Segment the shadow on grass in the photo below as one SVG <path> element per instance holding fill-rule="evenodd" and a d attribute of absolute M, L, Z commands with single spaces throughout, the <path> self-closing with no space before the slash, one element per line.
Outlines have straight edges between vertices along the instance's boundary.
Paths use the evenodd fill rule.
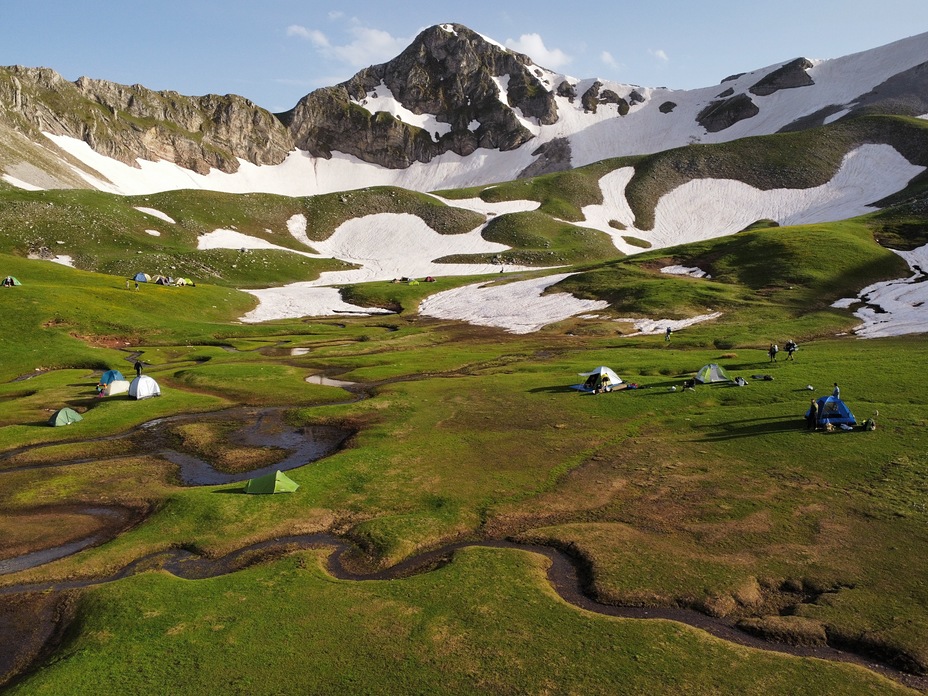
<path fill-rule="evenodd" d="M 766 435 L 790 431 L 798 433 L 806 433 L 806 424 L 804 418 L 793 416 L 786 417 L 780 416 L 772 416 L 736 421 L 710 426 L 701 426 L 703 430 L 713 430 L 707 433 L 699 440 L 704 441 L 717 441 Z"/>
<path fill-rule="evenodd" d="M 245 494 L 244 486 L 239 486 L 241 487 L 233 488 L 221 489 L 212 491 L 212 493 L 217 494 Z"/>
<path fill-rule="evenodd" d="M 556 385 L 558 386 L 541 387 L 528 390 L 531 393 L 568 393 L 574 391 L 578 391 L 578 393 L 584 393 L 584 392 L 577 390 L 571 385 Z"/>

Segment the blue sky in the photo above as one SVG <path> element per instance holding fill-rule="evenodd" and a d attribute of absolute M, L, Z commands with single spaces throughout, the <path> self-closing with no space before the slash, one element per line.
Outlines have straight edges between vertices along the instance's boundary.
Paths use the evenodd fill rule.
<path fill-rule="evenodd" d="M 798 57 L 833 58 L 878 46 L 928 30 L 927 0 L 771 0 L 762 4 L 743 0 L 619 0 L 591 2 L 535 0 L 445 2 L 350 0 L 323 3 L 316 0 L 158 0 L 121 2 L 94 0 L 0 0 L 0 65 L 50 66 L 71 81 L 82 75 L 190 95 L 236 93 L 274 112 L 287 110 L 312 89 L 343 81 L 365 66 L 387 61 L 403 50 L 422 28 L 444 22 L 459 22 L 503 44 L 531 55 L 538 64 L 580 78 L 596 77 L 644 86 L 688 89 L 716 84 L 726 76 Z"/>

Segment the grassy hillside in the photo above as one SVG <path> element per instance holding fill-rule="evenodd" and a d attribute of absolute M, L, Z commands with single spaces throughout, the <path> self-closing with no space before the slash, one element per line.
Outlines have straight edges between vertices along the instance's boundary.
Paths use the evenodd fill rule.
<path fill-rule="evenodd" d="M 71 542 L 105 523 L 99 508 L 126 510 L 133 521 L 80 553 L 0 577 L 0 584 L 103 578 L 144 557 L 138 575 L 74 591 L 60 647 L 7 691 L 17 693 L 163 692 L 183 683 L 188 693 L 344 690 L 371 693 L 551 692 L 740 694 L 907 693 L 901 685 L 860 667 L 743 648 L 675 622 L 613 619 L 578 609 L 553 594 L 542 557 L 514 549 L 471 548 L 430 570 L 397 580 L 338 581 L 324 570 L 319 551 L 252 553 L 216 578 L 182 581 L 161 569 L 160 553 L 179 548 L 215 559 L 250 545 L 292 534 L 325 531 L 354 542 L 346 561 L 356 569 L 381 570 L 453 541 L 511 539 L 571 550 L 591 594 L 604 603 L 693 608 L 779 642 L 801 645 L 839 645 L 922 675 L 928 671 L 928 608 L 926 539 L 928 419 L 921 377 L 928 351 L 921 336 L 864 341 L 845 335 L 857 320 L 831 303 L 877 280 L 905 275 L 904 264 L 873 237 L 915 240 L 924 219 L 909 198 L 880 214 L 833 224 L 753 229 L 725 238 L 615 259 L 603 235 L 560 221 L 595 198 L 594 184 L 607 165 L 499 187 L 501 197 L 525 186 L 549 204 L 543 211 L 500 216 L 487 230 L 488 237 L 573 264 L 576 274 L 551 289 L 611 303 L 597 318 L 563 321 L 528 336 L 419 317 L 413 309 L 425 295 L 475 280 L 457 277 L 414 286 L 372 282 L 345 290 L 351 301 L 403 310 L 393 317 L 344 316 L 246 325 L 236 322 L 255 299 L 225 285 L 318 273 L 279 254 L 216 252 L 216 259 L 194 249 L 196 234 L 227 226 L 293 247 L 285 221 L 302 212 L 321 239 L 352 211 L 412 212 L 446 235 L 464 232 L 473 221 L 425 198 L 387 188 L 307 199 L 179 193 L 129 199 L 85 192 L 2 193 L 0 274 L 16 275 L 24 285 L 0 291 L 0 530 L 0 561 Z M 273 414 L 305 437 L 316 426 L 337 426 L 350 435 L 338 452 L 288 471 L 301 488 L 282 496 L 241 496 L 242 484 L 183 486 L 167 450 L 236 470 L 283 459 L 281 446 L 240 446 L 237 436 Z M 188 288 L 150 286 L 129 290 L 120 274 L 93 273 L 22 257 L 38 241 L 104 267 L 146 259 L 193 259 L 223 267 L 223 278 Z M 811 397 L 829 393 L 835 381 L 859 421 L 878 413 L 876 431 L 806 432 L 802 417 Z M 96 398 L 93 386 L 104 368 L 130 368 L 137 355 L 164 389 L 158 399 Z M 630 336 L 624 317 L 686 318 L 712 311 L 720 318 L 678 331 L 669 344 L 659 336 Z M 605 363 L 638 388 L 594 396 L 571 389 L 581 372 Z M 750 384 L 681 390 L 683 381 L 708 362 L 718 362 Z M 795 361 L 770 363 L 764 348 L 789 337 L 801 341 Z M 50 411 L 67 404 L 85 417 L 66 429 L 45 426 Z M 700 267 L 711 279 L 660 274 L 669 263 Z M 350 382 L 347 388 L 306 380 L 319 374 Z M 152 207 L 173 217 L 173 225 L 132 208 Z M 23 606 L 0 597 L 0 618 Z M 900 121 L 901 132 L 918 134 L 921 127 Z"/>

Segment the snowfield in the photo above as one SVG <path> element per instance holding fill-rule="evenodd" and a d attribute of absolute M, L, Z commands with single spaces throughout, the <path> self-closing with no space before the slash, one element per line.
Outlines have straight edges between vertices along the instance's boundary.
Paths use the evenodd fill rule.
<path fill-rule="evenodd" d="M 750 97 L 760 112 L 716 133 L 707 132 L 695 119 L 706 106 L 732 94 L 749 94 L 749 88 L 784 64 L 776 64 L 727 79 L 721 84 L 693 90 L 672 90 L 601 81 L 603 87 L 630 101 L 628 112 L 620 116 L 617 104 L 600 104 L 595 113 L 585 110 L 581 100 L 556 97 L 558 121 L 545 126 L 519 112 L 515 114 L 535 138 L 510 152 L 481 149 L 466 157 L 450 153 L 394 171 L 338 152 L 323 160 L 295 150 L 279 165 L 258 166 L 241 160 L 239 171 L 229 174 L 213 170 L 203 176 L 166 161 L 139 161 L 133 167 L 98 154 L 83 140 L 45 133 L 50 142 L 85 165 L 95 176 L 61 160 L 95 189 L 123 195 L 139 195 L 177 189 L 200 189 L 236 193 L 262 192 L 290 196 L 308 196 L 387 184 L 424 192 L 513 180 L 538 158 L 533 152 L 559 137 L 568 141 L 573 167 L 613 157 L 653 153 L 693 143 L 717 143 L 774 132 L 823 108 L 838 107 L 832 121 L 853 108 L 855 100 L 900 73 L 922 64 L 928 52 L 928 32 L 868 51 L 829 60 L 813 60 L 807 72 L 813 84 Z M 870 212 L 872 203 L 900 190 L 923 171 L 888 145 L 865 145 L 847 154 L 833 179 L 816 188 L 760 190 L 736 180 L 694 179 L 668 192 L 656 204 L 653 229 L 639 229 L 624 193 L 635 171 L 628 166 L 601 177 L 603 204 L 584 207 L 581 225 L 608 233 L 618 250 L 630 255 L 643 251 L 622 237 L 642 239 L 656 249 L 733 234 L 764 218 L 786 226 L 841 220 Z M 504 258 L 508 247 L 484 241 L 479 227 L 464 235 L 438 235 L 414 215 L 382 214 L 347 220 L 329 239 L 315 243 L 307 237 L 305 216 L 295 216 L 287 222 L 287 232 L 307 248 L 296 252 L 225 228 L 201 236 L 198 248 L 279 249 L 313 258 L 337 258 L 354 268 L 325 274 L 315 281 L 250 292 L 258 298 L 260 305 L 241 320 L 250 322 L 367 310 L 343 303 L 336 288 L 344 284 L 454 275 L 500 274 L 499 264 L 438 264 L 435 260 L 454 254 L 491 254 Z M 567 295 L 541 295 L 564 275 L 502 284 L 500 278 L 436 294 L 422 303 L 422 313 L 522 332 L 605 308 Z M 928 310 L 924 310 L 925 248 L 904 254 L 915 276 L 865 289 L 857 335 L 866 337 L 927 330 Z M 372 113 L 385 111 L 438 137 L 451 127 L 431 114 L 413 114 L 381 83 L 356 103 Z M 487 221 L 495 215 L 538 208 L 534 200 L 490 205 L 480 200 L 443 200 L 446 204 L 480 212 Z M 596 82 L 531 66 L 549 90 L 566 81 L 581 95 Z M 678 325 L 658 319 L 634 320 L 637 331 L 651 333 Z M 38 190 L 24 171 L 3 174 L 3 181 L 27 190 Z M 141 212 L 173 225 L 174 220 L 159 210 L 138 207 Z M 496 79 L 501 102 L 507 103 L 508 75 Z M 663 272 L 700 276 L 700 269 L 669 268 Z M 504 266 L 503 271 L 530 270 Z"/>

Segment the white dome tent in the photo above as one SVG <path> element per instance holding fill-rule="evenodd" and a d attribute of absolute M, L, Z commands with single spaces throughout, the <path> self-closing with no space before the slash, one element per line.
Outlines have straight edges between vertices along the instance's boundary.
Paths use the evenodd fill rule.
<path fill-rule="evenodd" d="M 129 386 L 128 393 L 129 397 L 139 400 L 161 395 L 161 390 L 157 382 L 149 376 L 145 375 L 141 375 L 134 378 Z"/>

